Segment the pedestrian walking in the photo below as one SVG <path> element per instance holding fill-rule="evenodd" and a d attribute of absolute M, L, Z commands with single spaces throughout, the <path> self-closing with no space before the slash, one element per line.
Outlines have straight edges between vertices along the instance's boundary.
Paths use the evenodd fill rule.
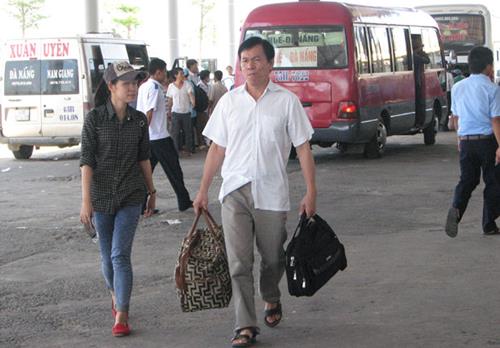
<path fill-rule="evenodd" d="M 413 51 L 413 56 L 415 88 L 415 127 L 420 128 L 424 126 L 426 113 L 425 98 L 425 73 L 424 75 L 425 64 L 429 64 L 430 62 L 429 56 L 427 54 L 423 49 L 424 46 L 420 35 L 412 35 Z"/>
<path fill-rule="evenodd" d="M 166 64 L 162 59 L 154 58 L 149 62 L 149 79 L 139 87 L 137 103 L 137 109 L 145 114 L 149 125 L 149 134 L 151 153 L 150 159 L 152 173 L 159 162 L 177 196 L 177 202 L 179 211 L 184 211 L 192 207 L 192 202 L 184 183 L 182 170 L 179 161 L 178 154 L 173 141 L 167 129 L 167 121 L 166 102 L 163 89 L 162 84 L 167 79 Z"/>
<path fill-rule="evenodd" d="M 218 70 L 214 72 L 214 80 L 209 91 L 208 98 L 209 96 L 209 112 L 208 116 L 210 117 L 217 104 L 220 99 L 228 90 L 224 85 L 222 82 L 223 75 L 222 71 Z"/>
<path fill-rule="evenodd" d="M 222 83 L 224 84 L 227 89 L 227 90 L 231 90 L 233 88 L 235 81 L 235 77 L 233 73 L 233 67 L 230 65 L 229 64 L 226 68 L 227 76 L 222 79 Z"/>
<path fill-rule="evenodd" d="M 292 142 L 296 148 L 307 187 L 306 193 L 300 205 L 300 210 L 310 216 L 314 214 L 316 201 L 315 168 L 309 143 L 313 130 L 299 99 L 291 92 L 273 83 L 269 77 L 274 63 L 274 48 L 269 42 L 255 36 L 244 41 L 238 51 L 245 84 L 225 94 L 220 100 L 206 126 L 203 134 L 213 141 L 207 155 L 199 191 L 193 204 L 197 213 L 208 207 L 208 190 L 214 176 L 220 167 L 223 181 L 219 197 L 222 204 L 222 220 L 232 285 L 236 316 L 235 333 L 232 344 L 235 348 L 252 345 L 259 331 L 255 310 L 253 269 L 254 257 L 254 240 L 261 256 L 260 273 L 260 294 L 265 303 L 264 324 L 274 328 L 282 318 L 279 283 L 284 273 L 285 257 L 283 246 L 287 235 L 285 228 L 287 213 L 290 207 L 286 166 Z"/>
<path fill-rule="evenodd" d="M 153 183 L 149 155 L 150 149 L 147 120 L 143 114 L 128 105 L 137 95 L 137 73 L 128 62 L 116 62 L 109 65 L 104 72 L 104 80 L 101 84 L 96 95 L 95 108 L 91 110 L 85 119 L 82 131 L 80 160 L 82 189 L 82 203 L 80 215 L 81 222 L 88 226 L 95 226 L 99 239 L 102 271 L 112 298 L 112 313 L 114 317 L 112 336 L 125 336 L 129 334 L 128 316 L 132 286 L 132 267 L 130 258 L 134 236 L 141 212 L 146 189 L 148 193 L 145 216 L 150 216 L 155 207 L 155 189 Z"/>
<path fill-rule="evenodd" d="M 495 221 L 500 215 L 500 185 L 495 179 L 495 164 L 500 163 L 500 150 L 498 146 L 500 142 L 500 88 L 490 80 L 493 68 L 493 54 L 491 50 L 485 47 L 475 47 L 469 52 L 468 61 L 471 76 L 455 84 L 452 89 L 452 115 L 457 131 L 460 160 L 460 179 L 455 189 L 452 205 L 448 212 L 445 229 L 449 237 L 456 237 L 458 230 L 458 225 L 464 214 L 473 191 L 479 183 L 482 174 L 485 187 L 483 193 L 483 205 L 482 228 L 485 235 L 499 234 L 499 230 Z"/>
<path fill-rule="evenodd" d="M 180 153 L 182 142 L 184 145 L 187 153 L 191 154 L 194 150 L 191 113 L 193 107 L 195 103 L 192 84 L 186 80 L 186 77 L 182 68 L 175 68 L 173 71 L 175 81 L 168 86 L 167 95 L 168 108 L 171 112 L 172 126 L 172 136 L 176 150 Z M 182 134 L 183 139 L 181 139 L 181 130 Z"/>

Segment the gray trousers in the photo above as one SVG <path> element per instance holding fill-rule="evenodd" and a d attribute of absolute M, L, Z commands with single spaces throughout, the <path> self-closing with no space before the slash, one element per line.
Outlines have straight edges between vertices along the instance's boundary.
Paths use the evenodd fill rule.
<path fill-rule="evenodd" d="M 285 226 L 287 216 L 287 212 L 262 210 L 255 209 L 251 191 L 250 183 L 225 196 L 222 206 L 222 220 L 230 272 L 232 281 L 233 299 L 235 307 L 236 319 L 235 330 L 250 327 L 257 327 L 257 321 L 256 317 L 253 270 L 254 258 L 254 239 L 256 243 L 257 249 L 261 256 L 259 289 L 261 297 L 265 302 L 274 303 L 280 300 L 279 284 L 284 272 L 285 260 L 284 243 L 287 237 Z"/>
<path fill-rule="evenodd" d="M 171 136 L 174 142 L 175 148 L 179 153 L 181 149 L 183 143 L 186 151 L 191 152 L 193 151 L 194 147 L 193 139 L 191 114 L 189 113 L 182 114 L 173 112 L 172 115 L 172 126 L 171 128 L 172 132 Z M 182 141 L 181 136 L 181 129 L 183 132 L 184 141 Z"/>

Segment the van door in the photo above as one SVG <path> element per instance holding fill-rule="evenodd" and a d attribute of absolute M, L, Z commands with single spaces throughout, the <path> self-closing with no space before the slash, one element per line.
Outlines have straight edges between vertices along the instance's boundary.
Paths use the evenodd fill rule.
<path fill-rule="evenodd" d="M 41 41 L 42 45 L 41 58 L 41 105 L 42 127 L 42 136 L 56 137 L 60 136 L 69 137 L 80 137 L 84 116 L 82 92 L 81 94 L 83 79 L 80 77 L 81 53 L 77 39 L 47 39 Z"/>
<path fill-rule="evenodd" d="M 37 137 L 41 135 L 42 130 L 40 110 L 41 66 L 38 56 L 38 51 L 39 43 L 37 40 L 9 41 L 4 47 L 4 69 L 2 113 L 3 120 L 2 121 L 3 135 L 7 137 Z"/>

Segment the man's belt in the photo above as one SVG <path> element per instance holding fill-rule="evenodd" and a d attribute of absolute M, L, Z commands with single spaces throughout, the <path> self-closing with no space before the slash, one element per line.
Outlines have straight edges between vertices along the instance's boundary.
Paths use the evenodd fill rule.
<path fill-rule="evenodd" d="M 485 135 L 477 134 L 479 135 L 471 135 L 459 136 L 459 139 L 462 140 L 477 140 L 490 139 L 494 137 L 494 135 L 493 134 Z"/>

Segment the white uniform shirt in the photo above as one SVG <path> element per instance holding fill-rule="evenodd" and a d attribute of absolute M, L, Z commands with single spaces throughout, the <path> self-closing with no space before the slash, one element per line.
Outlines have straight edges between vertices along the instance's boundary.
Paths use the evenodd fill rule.
<path fill-rule="evenodd" d="M 185 114 L 191 112 L 191 101 L 188 95 L 193 93 L 193 89 L 192 85 L 190 81 L 185 80 L 181 88 L 180 89 L 173 83 L 170 84 L 167 91 L 167 97 L 172 98 L 173 100 L 172 108 L 172 112 Z"/>
<path fill-rule="evenodd" d="M 163 89 L 160 83 L 151 78 L 140 86 L 138 92 L 137 105 L 136 109 L 146 114 L 149 110 L 153 110 L 152 120 L 149 126 L 149 134 L 150 140 L 155 140 L 167 138 L 169 135 L 167 128 L 167 124 L 166 103 Z"/>
<path fill-rule="evenodd" d="M 250 182 L 255 208 L 274 211 L 285 211 L 290 210 L 288 182 L 286 167 L 292 143 L 297 147 L 310 139 L 313 133 L 313 129 L 307 116 L 298 98 L 291 92 L 270 81 L 264 93 L 256 102 L 247 91 L 245 85 L 239 87 L 227 93 L 220 99 L 205 128 L 203 134 L 218 145 L 225 148 L 225 157 L 221 172 L 223 181 L 219 197 L 221 203 L 226 195 Z"/>

